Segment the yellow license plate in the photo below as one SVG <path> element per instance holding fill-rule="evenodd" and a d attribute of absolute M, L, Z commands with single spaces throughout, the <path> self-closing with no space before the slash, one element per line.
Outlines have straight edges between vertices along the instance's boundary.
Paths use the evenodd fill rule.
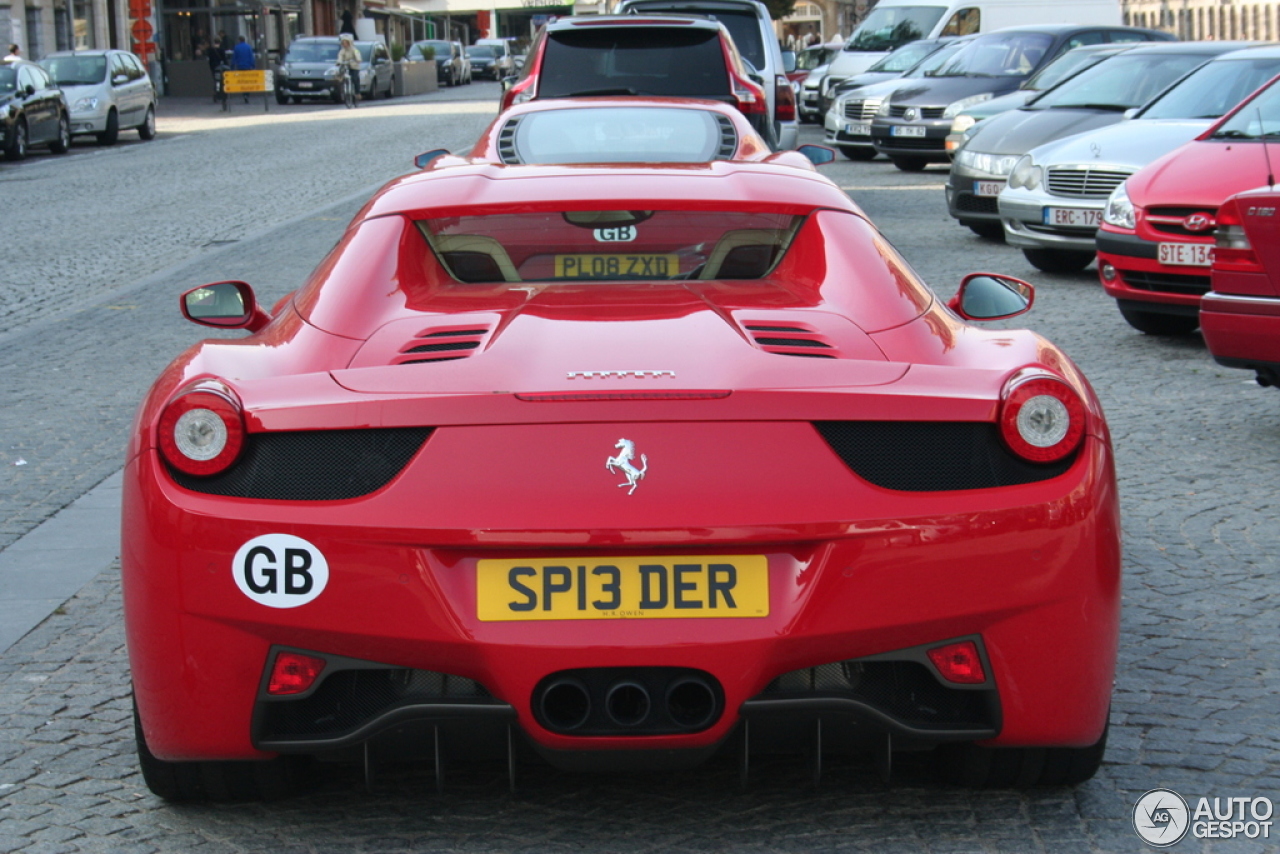
<path fill-rule="evenodd" d="M 555 255 L 555 278 L 613 278 L 620 277 L 643 278 L 670 278 L 679 274 L 679 257 L 674 254 L 574 254 L 572 255 Z"/>
<path fill-rule="evenodd" d="M 764 555 L 562 558 L 510 560 L 484 559 L 477 563 L 477 615 L 481 621 L 504 621 L 716 617 L 763 617 L 769 614 L 768 564 Z"/>

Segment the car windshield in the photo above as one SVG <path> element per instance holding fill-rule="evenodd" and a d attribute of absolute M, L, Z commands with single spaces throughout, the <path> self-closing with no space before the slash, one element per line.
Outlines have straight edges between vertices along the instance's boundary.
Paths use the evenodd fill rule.
<path fill-rule="evenodd" d="M 0 65 L 0 92 L 6 93 L 15 91 L 16 87 L 16 69 L 7 65 Z"/>
<path fill-rule="evenodd" d="M 87 56 L 62 56 L 46 58 L 39 63 L 50 75 L 56 84 L 61 86 L 98 84 L 106 79 L 107 63 L 106 57 L 102 55 L 89 55 Z"/>
<path fill-rule="evenodd" d="M 287 52 L 284 62 L 305 63 L 327 63 L 336 61 L 340 45 L 336 42 L 331 43 L 327 42 L 317 43 L 313 42 L 292 45 Z"/>
<path fill-rule="evenodd" d="M 900 47 L 868 68 L 868 72 L 882 72 L 901 73 L 910 69 L 922 60 L 939 49 L 943 45 L 935 40 L 925 43 L 912 42 Z"/>
<path fill-rule="evenodd" d="M 467 56 L 471 58 L 495 58 L 497 54 L 495 47 L 485 45 L 467 46 L 466 51 Z"/>
<path fill-rule="evenodd" d="M 581 28 L 548 34 L 538 89 L 539 97 L 548 98 L 590 95 L 660 95 L 715 98 L 726 101 L 731 95 L 724 54 L 718 31 L 700 28 L 620 26 Z"/>
<path fill-rule="evenodd" d="M 1280 72 L 1280 57 L 1213 61 L 1207 63 L 1183 79 L 1138 114 L 1141 119 L 1212 119 L 1220 117 L 1268 80 Z"/>
<path fill-rule="evenodd" d="M 1032 110 L 1083 108 L 1123 111 L 1144 104 L 1192 69 L 1206 61 L 1204 54 L 1122 54 L 1083 72 L 1043 95 L 1027 108 Z"/>
<path fill-rule="evenodd" d="M 518 162 L 529 164 L 648 162 L 708 162 L 718 158 L 727 134 L 729 152 L 735 148 L 732 123 L 725 117 L 707 110 L 648 107 L 603 107 L 538 112 L 525 115 L 516 126 L 514 144 Z"/>
<path fill-rule="evenodd" d="M 1026 33 L 1004 34 L 995 33 L 971 42 L 961 50 L 933 76 L 946 77 L 1007 77 L 1026 76 L 1034 71 L 1052 44 L 1052 37 L 1042 33 Z"/>
<path fill-rule="evenodd" d="M 800 52 L 797 58 L 796 67 L 797 71 L 810 71 L 828 63 L 835 49 L 825 48 L 810 48 Z"/>
<path fill-rule="evenodd" d="M 1026 80 L 1020 88 L 1029 91 L 1045 91 L 1051 89 L 1071 77 L 1113 55 L 1119 51 L 1072 50 L 1054 59 L 1035 74 Z"/>
<path fill-rule="evenodd" d="M 938 23 L 947 7 L 941 5 L 924 6 L 896 6 L 873 9 L 843 48 L 847 51 L 887 51 L 928 35 Z"/>
<path fill-rule="evenodd" d="M 1272 85 L 1247 102 L 1241 109 L 1228 119 L 1212 134 L 1211 138 L 1223 140 L 1247 140 L 1270 139 L 1280 137 L 1280 86 Z"/>
<path fill-rule="evenodd" d="M 434 253 L 455 279 L 466 284 L 529 281 L 583 281 L 705 279 L 757 279 L 766 275 L 781 258 L 804 217 L 770 212 L 650 211 L 589 211 L 516 213 L 421 220 L 417 223 Z"/>

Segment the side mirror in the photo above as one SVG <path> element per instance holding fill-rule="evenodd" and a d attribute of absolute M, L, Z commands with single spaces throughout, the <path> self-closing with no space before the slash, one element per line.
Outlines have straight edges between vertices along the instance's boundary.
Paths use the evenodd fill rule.
<path fill-rule="evenodd" d="M 449 150 L 445 149 L 434 149 L 417 155 L 414 159 L 414 164 L 417 168 L 422 169 L 426 168 L 429 164 L 439 157 L 450 154 Z"/>
<path fill-rule="evenodd" d="M 520 79 L 515 75 L 512 75 L 502 78 L 501 83 L 503 91 L 505 92 L 511 88 Z"/>
<path fill-rule="evenodd" d="M 252 287 L 243 281 L 225 281 L 195 288 L 181 295 L 180 304 L 183 315 L 189 320 L 200 325 L 226 329 L 243 328 L 255 332 L 265 327 L 270 320 L 270 316 L 258 306 Z"/>
<path fill-rule="evenodd" d="M 797 55 L 795 51 L 791 50 L 782 50 L 782 61 L 784 73 L 791 73 L 796 71 L 797 63 Z"/>
<path fill-rule="evenodd" d="M 815 166 L 835 161 L 835 154 L 834 150 L 826 146 L 811 144 L 805 144 L 798 147 L 796 151 L 808 158 Z"/>
<path fill-rule="evenodd" d="M 126 84 L 129 80 L 128 74 L 120 73 L 112 76 L 112 85 L 118 86 Z"/>
<path fill-rule="evenodd" d="M 964 277 L 957 293 L 947 304 L 951 309 L 967 320 L 993 320 L 1013 317 L 1029 311 L 1034 301 L 1034 287 L 1027 282 L 1008 276 L 990 273 L 972 273 Z"/>
<path fill-rule="evenodd" d="M 36 89 L 34 85 L 28 84 L 25 88 L 24 92 L 27 97 L 34 96 L 36 92 Z"/>

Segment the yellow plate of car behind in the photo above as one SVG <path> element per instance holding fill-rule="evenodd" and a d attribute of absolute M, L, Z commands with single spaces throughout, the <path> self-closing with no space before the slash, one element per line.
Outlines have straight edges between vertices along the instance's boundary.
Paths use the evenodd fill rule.
<path fill-rule="evenodd" d="M 679 274 L 679 257 L 674 254 L 642 254 L 586 254 L 556 255 L 554 277 L 559 278 L 580 279 L 613 278 L 623 277 L 632 278 L 670 278 Z"/>
<path fill-rule="evenodd" d="M 769 614 L 768 563 L 764 555 L 561 558 L 511 560 L 479 559 L 477 566 L 477 615 L 481 621 L 506 621 L 715 617 L 763 617 Z"/>

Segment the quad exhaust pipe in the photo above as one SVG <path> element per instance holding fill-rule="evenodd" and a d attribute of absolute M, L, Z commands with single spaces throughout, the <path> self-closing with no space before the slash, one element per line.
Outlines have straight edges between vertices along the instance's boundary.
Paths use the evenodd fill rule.
<path fill-rule="evenodd" d="M 544 679 L 534 691 L 533 708 L 539 723 L 555 732 L 580 735 L 648 734 L 694 732 L 707 728 L 719 718 L 723 708 L 723 694 L 717 682 L 708 674 L 688 668 L 601 668 L 561 672 Z"/>

